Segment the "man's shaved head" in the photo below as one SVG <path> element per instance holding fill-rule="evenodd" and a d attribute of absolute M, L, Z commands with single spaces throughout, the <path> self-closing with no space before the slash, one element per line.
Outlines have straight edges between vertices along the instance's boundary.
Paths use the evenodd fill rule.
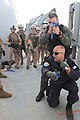
<path fill-rule="evenodd" d="M 53 51 L 54 61 L 59 62 L 63 61 L 65 57 L 65 50 L 64 46 L 60 45 L 56 45 L 58 46 L 54 47 Z"/>
<path fill-rule="evenodd" d="M 54 47 L 53 51 L 59 52 L 63 52 L 65 55 L 65 50 L 64 46 L 60 45 L 56 45 L 58 46 Z"/>

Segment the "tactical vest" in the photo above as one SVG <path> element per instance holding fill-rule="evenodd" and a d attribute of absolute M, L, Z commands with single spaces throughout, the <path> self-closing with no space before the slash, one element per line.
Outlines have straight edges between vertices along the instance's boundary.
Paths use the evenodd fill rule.
<path fill-rule="evenodd" d="M 41 32 L 39 39 L 39 44 L 42 45 L 47 45 L 49 41 L 49 40 L 45 38 L 45 34 L 47 33 L 45 29 L 43 32 L 42 30 L 42 34 Z"/>
<path fill-rule="evenodd" d="M 10 33 L 9 36 L 9 42 L 12 44 L 17 45 L 19 43 L 19 39 L 17 34 L 15 33 Z"/>
<path fill-rule="evenodd" d="M 36 48 L 38 45 L 38 37 L 36 37 L 34 36 L 38 34 L 36 34 L 30 33 L 29 38 L 32 42 L 34 48 Z"/>
<path fill-rule="evenodd" d="M 22 44 L 24 47 L 25 43 L 25 34 L 22 30 L 22 32 L 18 31 L 17 33 L 18 33 L 22 41 Z"/>

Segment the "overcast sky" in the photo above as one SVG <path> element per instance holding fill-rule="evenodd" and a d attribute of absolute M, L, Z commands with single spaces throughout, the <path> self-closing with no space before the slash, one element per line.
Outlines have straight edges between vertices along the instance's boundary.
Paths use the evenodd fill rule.
<path fill-rule="evenodd" d="M 22 24 L 28 23 L 30 20 L 31 19 L 38 16 L 43 13 L 44 14 L 45 14 L 55 7 L 59 18 L 60 23 L 63 23 L 67 25 L 68 24 L 68 20 L 69 6 L 71 3 L 76 2 L 76 0 L 15 0 L 17 10 L 19 18 L 20 18 L 20 22 L 22 22 Z M 80 0 L 77 1 L 80 2 Z"/>

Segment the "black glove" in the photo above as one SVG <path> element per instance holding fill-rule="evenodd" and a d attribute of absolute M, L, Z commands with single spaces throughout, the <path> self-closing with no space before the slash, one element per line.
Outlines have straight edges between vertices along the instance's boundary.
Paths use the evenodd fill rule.
<path fill-rule="evenodd" d="M 4 57 L 6 54 L 4 50 L 2 52 Z"/>
<path fill-rule="evenodd" d="M 16 45 L 14 44 L 9 45 L 15 49 L 16 49 L 20 46 L 17 44 Z"/>

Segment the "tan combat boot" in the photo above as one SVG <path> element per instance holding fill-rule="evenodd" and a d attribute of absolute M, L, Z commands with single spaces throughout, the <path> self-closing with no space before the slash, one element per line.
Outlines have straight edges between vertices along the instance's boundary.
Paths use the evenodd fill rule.
<path fill-rule="evenodd" d="M 12 94 L 4 91 L 2 85 L 0 88 L 0 98 L 7 98 L 12 97 Z"/>
<path fill-rule="evenodd" d="M 8 77 L 0 72 L 0 78 L 6 78 Z"/>
<path fill-rule="evenodd" d="M 17 66 L 14 67 L 17 69 L 19 69 L 19 67 Z"/>

